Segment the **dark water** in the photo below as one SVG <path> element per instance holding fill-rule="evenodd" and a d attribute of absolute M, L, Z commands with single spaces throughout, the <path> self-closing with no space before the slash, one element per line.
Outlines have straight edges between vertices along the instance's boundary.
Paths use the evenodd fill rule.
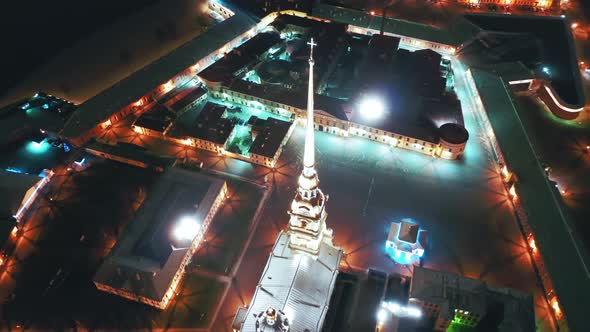
<path fill-rule="evenodd" d="M 2 45 L 0 55 L 0 96 L 8 89 L 17 84 L 21 79 L 64 49 L 74 44 L 88 35 L 153 3 L 158 0 L 105 0 L 95 1 L 65 0 L 47 1 L 36 0 L 32 1 L 12 1 L 0 11 L 0 35 Z"/>

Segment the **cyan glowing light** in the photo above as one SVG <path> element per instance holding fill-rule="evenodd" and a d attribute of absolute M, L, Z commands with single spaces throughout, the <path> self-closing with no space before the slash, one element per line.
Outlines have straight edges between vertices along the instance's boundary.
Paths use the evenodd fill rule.
<path fill-rule="evenodd" d="M 383 114 L 385 110 L 385 106 L 382 100 L 376 97 L 372 96 L 367 96 L 360 102 L 359 107 L 362 116 L 368 119 L 376 119 L 380 118 Z"/>
<path fill-rule="evenodd" d="M 79 166 L 82 166 L 85 162 L 85 158 L 82 159 L 82 160 L 78 162 L 79 161 L 74 161 L 75 164 Z"/>
<path fill-rule="evenodd" d="M 22 110 L 25 110 L 29 108 L 30 107 L 30 103 L 27 103 L 22 106 L 21 107 Z"/>
<path fill-rule="evenodd" d="M 174 237 L 178 240 L 188 240 L 192 241 L 195 237 L 200 229 L 200 225 L 194 217 L 188 216 L 183 216 L 177 223 L 174 229 L 173 233 Z"/>
<path fill-rule="evenodd" d="M 5 171 L 19 174 L 26 174 L 26 172 L 20 169 L 9 167 L 5 169 Z"/>
<path fill-rule="evenodd" d="M 46 152 L 48 149 L 50 145 L 45 142 L 45 140 L 44 140 L 40 142 L 31 141 L 27 146 L 27 150 L 32 153 L 36 154 L 40 154 Z"/>
<path fill-rule="evenodd" d="M 542 71 L 546 74 L 550 74 L 550 70 L 549 67 L 545 66 L 543 68 L 542 66 Z"/>

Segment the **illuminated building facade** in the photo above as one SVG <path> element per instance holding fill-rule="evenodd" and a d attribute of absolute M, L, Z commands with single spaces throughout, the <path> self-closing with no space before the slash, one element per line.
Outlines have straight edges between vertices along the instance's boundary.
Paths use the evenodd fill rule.
<path fill-rule="evenodd" d="M 150 168 L 161 172 L 167 167 L 173 165 L 177 161 L 173 158 L 159 156 L 154 154 L 142 147 L 130 143 L 120 142 L 114 142 L 99 140 L 93 140 L 86 146 L 85 150 L 89 153 L 108 159 L 114 160 L 123 163 L 143 168 Z"/>
<path fill-rule="evenodd" d="M 234 331 L 250 332 L 275 331 L 304 331 L 317 332 L 321 331 L 338 272 L 338 268 L 343 251 L 332 243 L 333 232 L 326 227 L 326 217 L 325 204 L 327 199 L 319 188 L 319 180 L 315 168 L 313 115 L 314 109 L 313 94 L 313 48 L 315 44 L 312 39 L 310 43 L 312 50 L 309 57 L 310 75 L 308 85 L 307 116 L 303 170 L 298 181 L 298 188 L 289 210 L 290 217 L 287 230 L 280 232 L 249 307 L 239 309 L 232 324 Z"/>
<path fill-rule="evenodd" d="M 209 0 L 208 3 L 209 9 L 213 12 L 217 13 L 219 15 L 224 19 L 227 19 L 235 15 L 235 13 L 225 5 L 224 6 L 223 1 L 213 0 Z"/>
<path fill-rule="evenodd" d="M 161 309 L 165 309 L 174 296 L 178 285 L 181 281 L 187 264 L 200 244 L 207 229 L 217 211 L 223 203 L 227 192 L 227 186 L 224 181 L 179 168 L 169 168 L 161 177 L 139 210 L 136 219 L 132 221 L 96 273 L 93 280 L 98 289 Z M 196 222 L 192 230 L 185 225 L 187 217 Z"/>
<path fill-rule="evenodd" d="M 21 170 L 12 168 L 8 168 L 4 170 L 0 170 L 0 215 L 2 219 L 0 226 L 0 270 L 4 265 L 7 259 L 5 250 L 7 242 L 11 239 L 15 239 L 23 232 L 20 223 L 26 213 L 37 198 L 40 191 L 45 187 L 52 177 L 54 173 L 47 170 L 43 171 L 42 176 L 32 175 L 21 172 Z"/>

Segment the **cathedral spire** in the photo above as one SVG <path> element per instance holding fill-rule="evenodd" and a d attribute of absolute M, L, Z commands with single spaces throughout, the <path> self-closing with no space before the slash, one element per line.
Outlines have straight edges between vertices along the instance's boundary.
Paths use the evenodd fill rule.
<path fill-rule="evenodd" d="M 305 137 L 304 162 L 303 161 L 304 169 L 304 175 L 307 177 L 311 177 L 315 172 L 314 124 L 313 114 L 314 110 L 314 97 L 313 70 L 314 68 L 313 49 L 316 45 L 312 37 L 310 42 L 306 43 L 310 45 L 309 68 L 309 74 L 307 104 L 306 134 Z"/>
<path fill-rule="evenodd" d="M 289 225 L 289 247 L 292 249 L 314 255 L 319 253 L 321 244 L 324 242 L 331 244 L 332 235 L 332 231 L 326 227 L 326 220 L 327 214 L 325 210 L 325 205 L 327 198 L 319 188 L 319 181 L 315 167 L 314 126 L 314 107 L 313 68 L 314 64 L 313 55 L 313 49 L 316 45 L 312 38 L 308 45 L 310 45 L 308 94 L 307 109 L 305 142 L 303 164 L 303 170 L 298 180 L 298 189 L 289 211 L 290 216 Z"/>

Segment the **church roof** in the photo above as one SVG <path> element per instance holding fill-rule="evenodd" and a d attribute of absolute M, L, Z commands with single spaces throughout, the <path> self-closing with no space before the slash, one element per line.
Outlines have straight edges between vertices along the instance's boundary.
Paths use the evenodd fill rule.
<path fill-rule="evenodd" d="M 342 249 L 333 246 L 325 242 L 321 244 L 319 254 L 315 259 L 306 254 L 298 253 L 288 247 L 289 235 L 282 231 L 274 246 L 269 259 L 259 282 L 241 331 L 256 331 L 255 327 L 256 319 L 253 314 L 258 314 L 270 307 L 284 311 L 290 322 L 290 332 L 320 331 L 327 311 L 331 295 L 338 271 L 339 263 L 343 253 Z M 274 330 L 270 327 L 261 329 L 267 332 Z"/>

